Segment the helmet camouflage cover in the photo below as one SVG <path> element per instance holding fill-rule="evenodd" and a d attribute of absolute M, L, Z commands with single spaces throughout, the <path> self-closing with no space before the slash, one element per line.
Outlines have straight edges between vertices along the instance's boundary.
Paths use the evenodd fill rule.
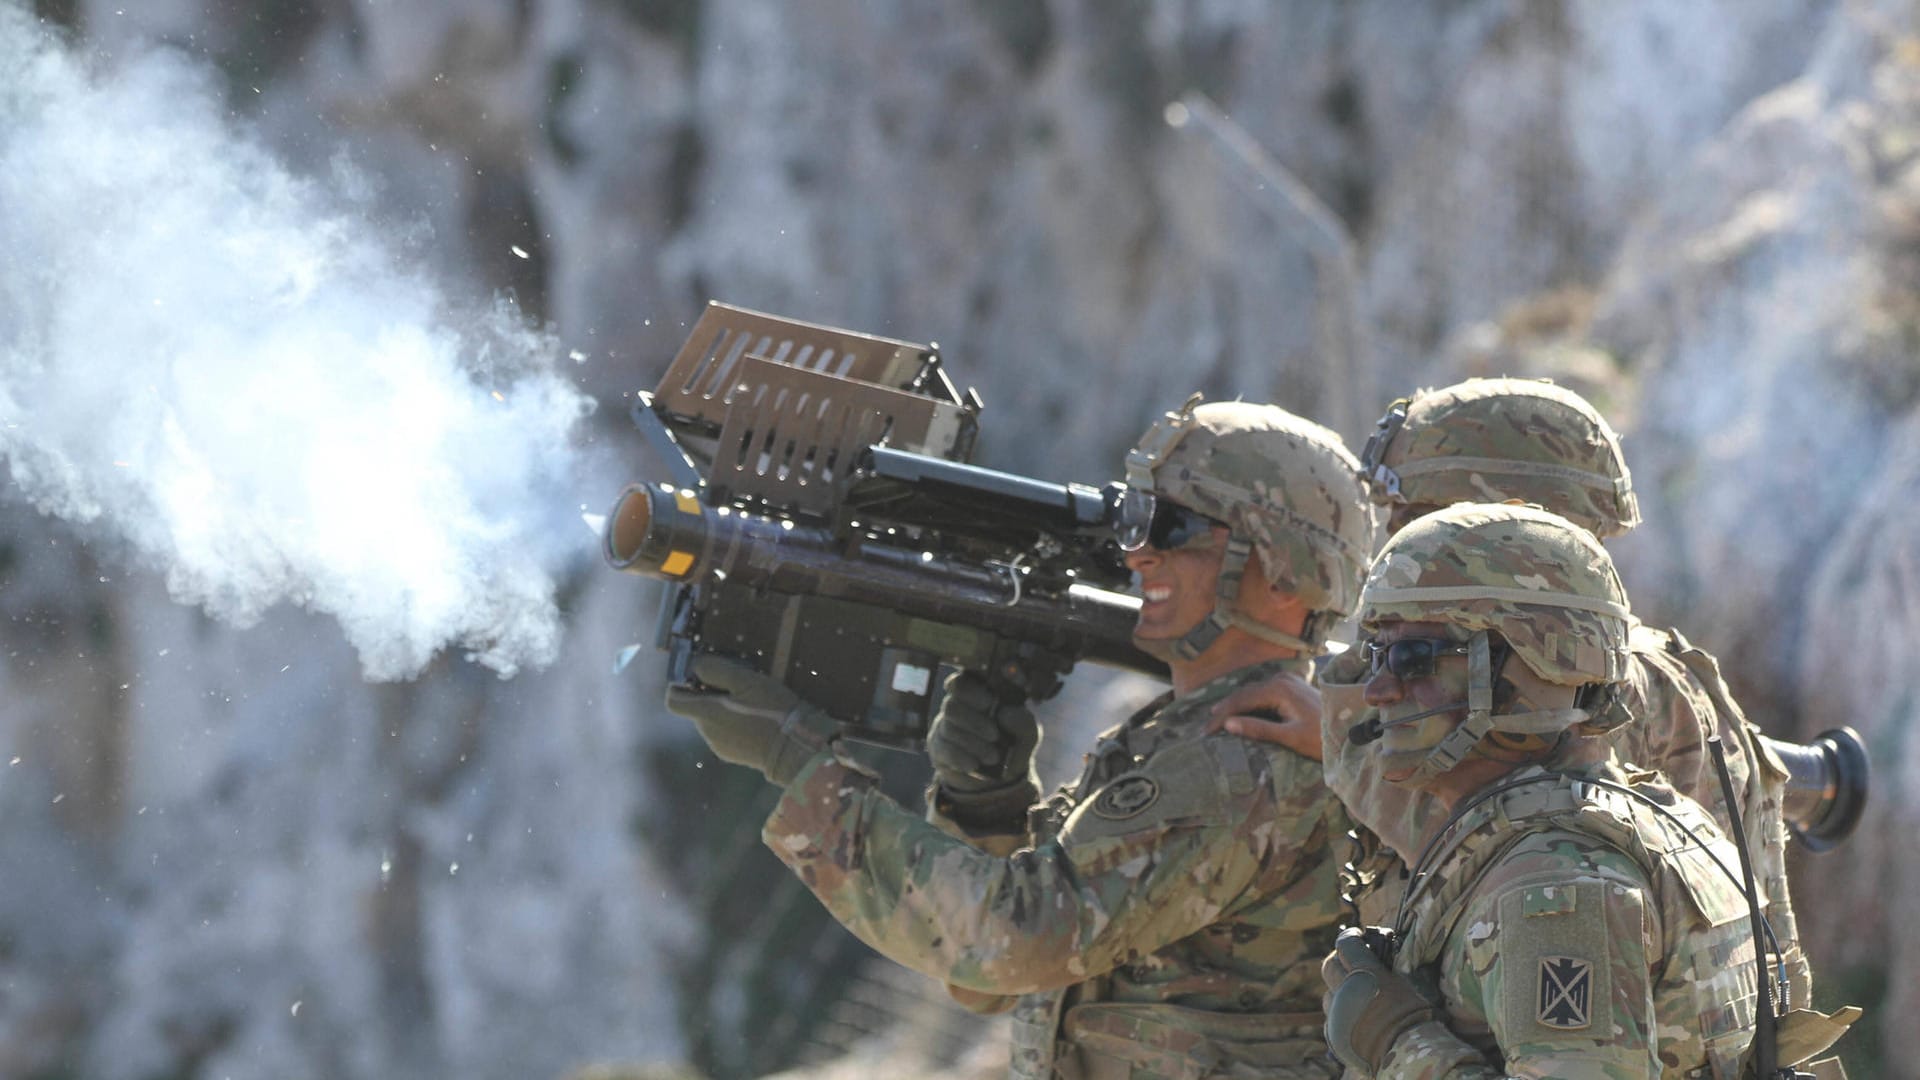
<path fill-rule="evenodd" d="M 1362 601 L 1361 622 L 1368 626 L 1391 620 L 1444 623 L 1464 630 L 1496 632 L 1534 673 L 1547 682 L 1571 686 L 1618 681 L 1626 676 L 1629 629 L 1633 621 L 1625 592 L 1609 555 L 1590 532 L 1551 512 L 1524 505 L 1458 504 L 1414 521 L 1387 543 L 1369 570 Z"/>
<path fill-rule="evenodd" d="M 1516 499 L 1551 509 L 1603 538 L 1623 534 L 1640 522 L 1637 504 L 1617 434 L 1587 401 L 1570 391 L 1540 379 L 1491 378 L 1473 379 L 1395 402 L 1382 419 L 1361 458 L 1374 501 L 1442 507 L 1459 502 L 1497 503 Z"/>
<path fill-rule="evenodd" d="M 1181 412 L 1168 414 L 1128 456 L 1128 482 L 1228 525 L 1235 535 L 1250 540 L 1271 583 L 1298 596 L 1310 610 L 1349 615 L 1355 608 L 1372 541 L 1373 514 L 1358 475 L 1358 462 L 1334 432 L 1276 406 L 1238 402 L 1197 404 L 1197 395 Z"/>

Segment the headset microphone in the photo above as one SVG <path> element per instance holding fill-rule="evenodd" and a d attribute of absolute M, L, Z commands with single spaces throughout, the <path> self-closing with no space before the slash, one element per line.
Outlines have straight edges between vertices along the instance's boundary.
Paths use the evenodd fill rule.
<path fill-rule="evenodd" d="M 1357 746 L 1364 746 L 1383 737 L 1387 729 L 1414 722 L 1437 714 L 1446 713 L 1466 708 L 1468 703 L 1462 700 L 1384 722 L 1376 716 L 1352 726 L 1348 733 L 1349 744 Z"/>

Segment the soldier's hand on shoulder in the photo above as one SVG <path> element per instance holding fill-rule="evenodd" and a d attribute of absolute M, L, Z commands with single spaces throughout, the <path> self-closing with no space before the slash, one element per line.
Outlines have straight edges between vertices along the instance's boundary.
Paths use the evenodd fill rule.
<path fill-rule="evenodd" d="M 1211 733 L 1223 730 L 1253 740 L 1278 744 L 1314 760 L 1322 759 L 1321 720 L 1321 698 L 1319 692 L 1303 678 L 1291 673 L 1282 673 L 1271 679 L 1240 688 L 1213 705 L 1207 730 Z"/>
<path fill-rule="evenodd" d="M 1002 701 L 984 676 L 961 670 L 948 677 L 944 685 L 944 698 L 928 731 L 927 750 L 940 786 L 961 793 L 1001 787 L 1026 780 L 1039 739 L 1038 724 L 1031 709 L 1022 701 Z"/>
<path fill-rule="evenodd" d="M 696 685 L 672 685 L 666 690 L 665 705 L 671 712 L 690 719 L 714 753 L 724 761 L 759 769 L 771 782 L 784 787 L 808 760 L 827 746 L 834 728 L 832 721 L 781 682 L 736 661 L 714 655 L 695 656 L 688 669 Z"/>

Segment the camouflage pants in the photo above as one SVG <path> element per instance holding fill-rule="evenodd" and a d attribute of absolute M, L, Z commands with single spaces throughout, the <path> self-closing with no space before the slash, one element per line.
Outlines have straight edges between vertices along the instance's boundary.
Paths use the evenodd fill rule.
<path fill-rule="evenodd" d="M 1320 1013 L 1228 1014 L 1161 1004 L 1086 1003 L 1070 1008 L 1065 1014 L 1055 1060 L 1055 1075 L 1063 1080 L 1327 1080 L 1339 1076 L 1339 1067 L 1326 1050 Z"/>

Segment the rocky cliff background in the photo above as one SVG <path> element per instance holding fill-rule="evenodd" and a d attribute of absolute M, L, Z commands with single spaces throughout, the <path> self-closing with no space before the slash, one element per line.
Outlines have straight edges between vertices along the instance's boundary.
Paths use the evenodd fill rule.
<path fill-rule="evenodd" d="M 1441 4 L 1242 0 L 1007 0 L 775 3 L 765 0 L 1 0 L 65 39 L 95 80 L 111 81 L 157 49 L 202 72 L 235 134 L 324 185 L 351 175 L 362 216 L 408 239 L 408 269 L 464 296 L 505 296 L 570 359 L 557 368 L 600 407 L 578 432 L 618 463 L 565 491 L 598 509 L 624 474 L 655 467 L 624 428 L 625 397 L 652 385 L 707 298 L 940 345 L 954 373 L 987 400 L 980 461 L 1060 479 L 1105 480 L 1146 423 L 1192 391 L 1277 401 L 1359 440 L 1395 393 L 1472 374 L 1551 374 L 1594 396 L 1622 429 L 1649 523 L 1617 547 L 1639 610 L 1720 652 L 1749 711 L 1776 735 L 1854 724 L 1875 754 L 1875 801 L 1851 845 L 1796 867 L 1795 892 L 1827 992 L 1877 1012 L 1844 1046 L 1856 1076 L 1920 1077 L 1888 1019 L 1920 1007 L 1915 715 L 1920 634 L 1920 243 L 1920 11 L 1892 0 L 1456 0 Z M 55 1078 L 377 1077 L 752 1076 L 804 1064 L 827 1076 L 992 1072 L 996 1029 L 959 1016 L 837 932 L 756 844 L 763 785 L 715 762 L 660 709 L 651 655 L 615 674 L 615 655 L 651 632 L 652 591 L 593 564 L 590 535 L 556 585 L 564 635 L 553 664 L 504 679 L 451 649 L 411 679 L 373 683 L 339 622 L 288 602 L 244 630 L 175 599 L 166 567 L 0 489 L 0 1076 Z M 1199 91 L 1302 185 L 1349 239 L 1350 278 L 1308 213 L 1165 107 Z M 1051 713 L 1062 733 L 1140 690 L 1083 676 Z M 0 235 L 0 292 L 38 272 Z M 0 298 L 0 332 L 26 318 Z"/>

